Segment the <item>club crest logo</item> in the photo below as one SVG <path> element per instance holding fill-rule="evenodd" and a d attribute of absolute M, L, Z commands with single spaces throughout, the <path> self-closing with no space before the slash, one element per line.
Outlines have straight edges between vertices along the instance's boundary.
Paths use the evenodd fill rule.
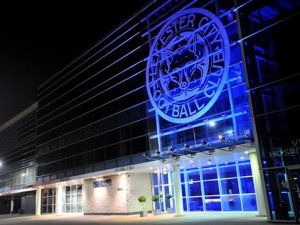
<path fill-rule="evenodd" d="M 229 43 L 226 31 L 219 19 L 209 11 L 202 9 L 193 8 L 179 12 L 170 18 L 158 34 L 151 47 L 146 70 L 146 83 L 148 95 L 153 106 L 160 116 L 169 121 L 175 123 L 187 123 L 199 118 L 209 110 L 214 104 L 222 92 L 227 76 L 230 56 Z"/>

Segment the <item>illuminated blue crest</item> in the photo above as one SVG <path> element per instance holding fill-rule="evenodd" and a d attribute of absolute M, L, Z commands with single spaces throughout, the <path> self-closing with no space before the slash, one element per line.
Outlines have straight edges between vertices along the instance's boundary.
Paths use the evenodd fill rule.
<path fill-rule="evenodd" d="M 170 18 L 158 34 L 152 45 L 148 61 L 146 73 L 147 90 L 151 103 L 160 116 L 169 121 L 175 123 L 185 123 L 190 122 L 200 117 L 210 109 L 219 97 L 222 91 L 227 78 L 230 54 L 228 37 L 225 29 L 219 19 L 209 11 L 202 9 L 193 8 L 179 12 Z"/>

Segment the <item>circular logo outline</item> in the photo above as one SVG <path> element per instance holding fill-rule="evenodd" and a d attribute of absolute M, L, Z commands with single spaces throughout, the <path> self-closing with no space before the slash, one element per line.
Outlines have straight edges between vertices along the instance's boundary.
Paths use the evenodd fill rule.
<path fill-rule="evenodd" d="M 226 31 L 223 25 L 217 16 L 207 10 L 200 8 L 193 8 L 184 10 L 170 17 L 170 18 L 159 32 L 156 37 L 151 47 L 150 52 L 147 63 L 146 72 L 146 85 L 149 98 L 151 103 L 155 110 L 160 116 L 168 121 L 181 124 L 191 122 L 199 118 L 207 112 L 216 102 L 222 92 L 227 79 L 229 67 L 230 59 L 230 49 L 228 36 Z M 152 73 L 154 72 L 149 70 L 153 70 L 153 66 L 152 66 L 155 49 L 157 46 L 160 39 L 165 33 L 171 31 L 165 30 L 175 21 L 180 18 L 180 19 L 186 15 L 190 15 L 193 14 L 199 14 L 204 17 L 208 17 L 211 21 L 208 23 L 215 23 L 218 29 L 217 31 L 222 41 L 222 50 L 224 54 L 224 64 L 220 81 L 217 86 L 212 96 L 205 106 L 201 105 L 195 100 L 196 107 L 199 111 L 195 113 L 188 117 L 180 118 L 173 117 L 162 111 L 156 99 L 155 101 L 155 92 L 153 95 L 151 89 L 154 85 L 150 85 L 151 81 L 149 80 Z M 201 29 L 200 25 L 199 27 L 196 29 Z M 166 109 L 167 112 L 170 109 Z M 160 80 L 160 78 L 157 79 Z"/>

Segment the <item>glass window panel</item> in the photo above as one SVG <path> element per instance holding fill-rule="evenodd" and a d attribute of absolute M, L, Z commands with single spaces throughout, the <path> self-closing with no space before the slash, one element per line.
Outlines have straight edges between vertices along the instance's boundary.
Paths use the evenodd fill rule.
<path fill-rule="evenodd" d="M 52 205 L 47 205 L 47 213 L 52 213 Z"/>
<path fill-rule="evenodd" d="M 164 186 L 164 190 L 165 194 L 169 194 L 170 193 L 169 190 L 169 186 Z"/>
<path fill-rule="evenodd" d="M 238 194 L 239 192 L 238 181 L 235 177 L 234 179 L 226 179 L 220 180 L 221 186 L 221 190 L 222 194 Z"/>
<path fill-rule="evenodd" d="M 70 186 L 66 186 L 65 188 L 66 190 L 66 194 L 70 194 Z"/>
<path fill-rule="evenodd" d="M 200 182 L 189 182 L 188 184 L 189 196 L 200 196 L 202 195 L 201 190 L 201 186 Z"/>
<path fill-rule="evenodd" d="M 187 199 L 185 198 L 183 198 L 183 207 L 184 211 L 187 211 Z"/>
<path fill-rule="evenodd" d="M 180 173 L 180 177 L 181 181 L 182 182 L 186 181 L 184 179 L 184 173 Z"/>
<path fill-rule="evenodd" d="M 71 203 L 74 204 L 78 203 L 77 202 L 77 197 L 78 196 L 74 195 L 71 197 L 72 201 Z"/>
<path fill-rule="evenodd" d="M 154 203 L 155 209 L 160 209 L 160 202 L 159 201 L 155 201 Z"/>
<path fill-rule="evenodd" d="M 217 172 L 216 167 L 209 167 L 211 168 L 207 168 L 203 169 L 203 178 L 204 180 L 217 179 Z"/>
<path fill-rule="evenodd" d="M 80 193 L 77 197 L 77 203 L 82 203 L 82 195 Z"/>
<path fill-rule="evenodd" d="M 218 181 L 204 181 L 204 187 L 205 195 L 219 195 L 219 192 Z"/>
<path fill-rule="evenodd" d="M 47 213 L 47 206 L 42 206 L 42 213 Z"/>
<path fill-rule="evenodd" d="M 221 211 L 221 201 L 220 196 L 216 196 L 212 197 L 207 197 L 205 198 L 206 210 L 209 211 Z"/>
<path fill-rule="evenodd" d="M 253 178 L 251 177 L 247 177 L 245 178 L 241 178 L 241 181 L 242 193 L 255 193 L 254 185 L 253 180 Z"/>
<path fill-rule="evenodd" d="M 72 185 L 71 188 L 71 190 L 73 193 L 76 192 L 76 185 Z"/>
<path fill-rule="evenodd" d="M 196 170 L 192 171 L 188 171 L 187 175 L 187 179 L 190 181 L 191 180 L 196 181 L 200 181 L 200 175 L 199 170 Z"/>
<path fill-rule="evenodd" d="M 63 204 L 63 208 L 62 206 L 63 212 L 66 212 L 66 204 Z"/>
<path fill-rule="evenodd" d="M 234 165 L 231 165 L 229 166 L 220 167 L 219 169 L 220 173 L 220 178 L 224 178 L 235 177 L 237 176 L 236 170 L 236 166 Z"/>
<path fill-rule="evenodd" d="M 189 198 L 189 205 L 190 211 L 203 211 L 203 205 L 202 198 Z"/>
<path fill-rule="evenodd" d="M 44 197 L 48 195 L 48 189 L 43 189 L 42 192 L 42 197 Z"/>
<path fill-rule="evenodd" d="M 42 205 L 46 205 L 47 203 L 47 197 L 43 197 L 42 200 Z"/>
<path fill-rule="evenodd" d="M 67 204 L 66 207 L 66 211 L 67 213 L 71 212 L 71 208 L 69 204 Z"/>
<path fill-rule="evenodd" d="M 79 204 L 77 206 L 77 212 L 82 212 L 83 211 L 82 206 L 83 205 Z"/>
<path fill-rule="evenodd" d="M 72 204 L 71 209 L 74 214 L 77 210 L 77 206 L 76 208 L 77 205 L 76 204 Z"/>
<path fill-rule="evenodd" d="M 154 173 L 151 175 L 152 179 L 152 184 L 154 185 L 158 185 L 158 178 L 156 173 Z"/>
<path fill-rule="evenodd" d="M 243 203 L 243 207 L 244 211 L 257 211 L 257 209 L 256 196 L 254 195 L 242 195 Z"/>
<path fill-rule="evenodd" d="M 70 196 L 66 196 L 66 203 L 70 203 Z"/>
<path fill-rule="evenodd" d="M 182 196 L 186 196 L 185 184 L 180 185 L 182 186 Z"/>
<path fill-rule="evenodd" d="M 242 210 L 241 205 L 240 197 L 238 196 L 224 196 L 223 195 L 222 200 L 223 211 L 240 211 Z"/>
<path fill-rule="evenodd" d="M 159 195 L 159 187 L 154 187 L 153 191 L 154 189 L 154 194 L 157 195 Z"/>
<path fill-rule="evenodd" d="M 168 174 L 169 173 L 165 174 L 163 172 L 162 177 L 163 184 L 168 184 L 169 180 L 168 182 Z"/>
<path fill-rule="evenodd" d="M 239 168 L 240 176 L 251 176 L 252 174 L 251 166 L 250 163 L 248 164 L 243 164 L 239 165 Z"/>

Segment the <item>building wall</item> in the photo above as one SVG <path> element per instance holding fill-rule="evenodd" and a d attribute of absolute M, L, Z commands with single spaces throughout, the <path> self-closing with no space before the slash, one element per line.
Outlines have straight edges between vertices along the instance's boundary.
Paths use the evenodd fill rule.
<path fill-rule="evenodd" d="M 0 171 L 0 192 L 10 191 L 14 189 L 22 188 L 35 183 L 36 173 L 36 113 L 37 103 L 35 103 L 1 126 L 0 127 L 0 160 L 2 164 Z"/>
<path fill-rule="evenodd" d="M 151 183 L 150 174 L 145 173 L 137 174 L 139 173 L 135 174 L 130 174 L 130 177 L 127 178 L 128 189 L 127 196 L 127 202 L 128 212 L 134 212 L 141 211 L 141 205 L 137 200 L 138 196 L 143 195 L 145 195 L 147 200 L 145 204 L 145 209 L 148 210 L 152 210 L 152 202 Z"/>
<path fill-rule="evenodd" d="M 114 30 L 111 34 L 59 72 L 48 81 L 39 87 L 38 92 L 39 109 L 38 114 L 38 149 L 37 153 L 39 181 L 43 182 L 86 173 L 86 171 L 92 172 L 107 168 L 101 162 L 140 153 L 148 150 L 147 120 L 145 104 L 146 98 L 144 86 L 144 71 L 146 64 L 145 58 L 148 50 L 147 37 L 140 37 L 145 30 L 145 26 L 138 22 L 155 8 L 151 5 L 146 11 L 142 11 L 133 18 Z"/>
<path fill-rule="evenodd" d="M 145 210 L 151 210 L 151 185 L 150 174 L 124 174 L 106 177 L 104 179 L 111 179 L 112 181 L 111 185 L 106 187 L 98 187 L 94 188 L 93 185 L 94 179 L 84 181 L 83 191 L 84 195 L 84 214 L 120 214 L 133 213 L 137 212 L 141 210 L 141 204 L 137 201 L 139 195 L 145 195 L 147 199 L 145 206 Z"/>
<path fill-rule="evenodd" d="M 248 83 L 252 101 L 254 121 L 256 125 L 257 135 L 257 139 L 260 151 L 261 163 L 260 167 L 265 179 L 265 190 L 269 205 L 269 219 L 273 221 L 286 220 L 294 221 L 297 210 L 292 210 L 299 207 L 299 197 L 297 190 L 299 187 L 298 177 L 291 177 L 292 173 L 299 174 L 299 171 L 292 171 L 293 167 L 298 167 L 300 163 L 299 138 L 300 137 L 299 126 L 300 101 L 299 97 L 300 83 L 300 70 L 298 57 L 295 57 L 293 53 L 298 53 L 300 50 L 299 39 L 300 37 L 295 28 L 299 26 L 300 20 L 300 1 L 286 1 L 274 0 L 272 1 L 254 1 L 239 10 L 241 26 L 241 35 L 243 39 L 242 44 L 245 51 L 245 66 L 248 76 Z"/>

